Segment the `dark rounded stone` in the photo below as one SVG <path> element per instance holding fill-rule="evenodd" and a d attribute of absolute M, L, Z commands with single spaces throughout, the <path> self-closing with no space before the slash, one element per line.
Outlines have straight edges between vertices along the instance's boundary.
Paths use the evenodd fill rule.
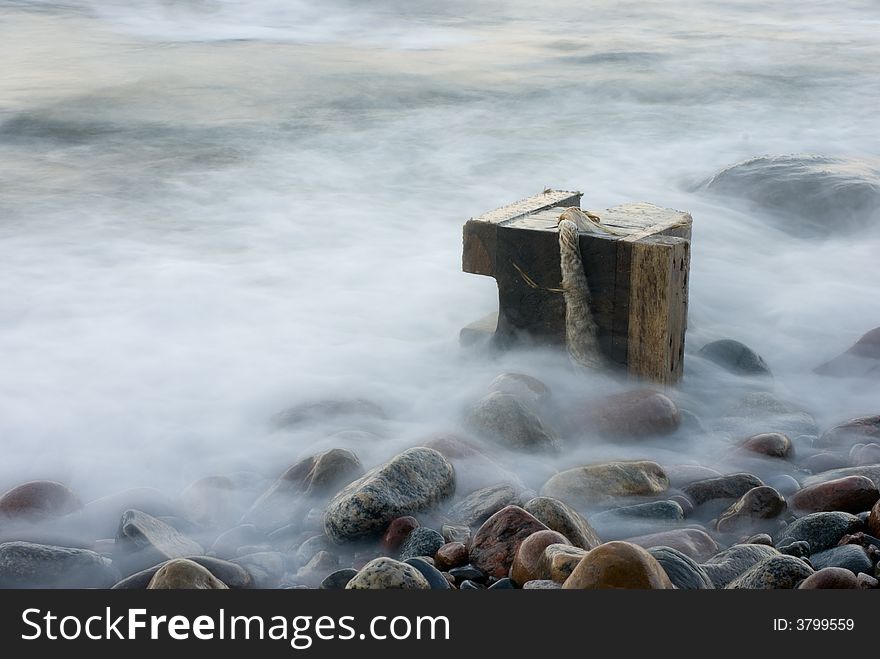
<path fill-rule="evenodd" d="M 487 439 L 507 448 L 527 452 L 554 452 L 560 449 L 559 441 L 530 406 L 515 395 L 495 391 L 490 393 L 473 405 L 467 415 L 466 422 L 469 427 Z"/>
<path fill-rule="evenodd" d="M 487 576 L 484 572 L 472 565 L 466 565 L 466 566 L 450 569 L 449 574 L 455 579 L 456 583 L 460 583 L 466 580 L 483 583 L 487 580 Z"/>
<path fill-rule="evenodd" d="M 438 549 L 444 545 L 445 541 L 442 535 L 435 530 L 427 527 L 419 527 L 411 531 L 402 544 L 400 550 L 400 560 L 405 561 L 410 558 L 424 556 L 433 558 Z"/>
<path fill-rule="evenodd" d="M 867 529 L 870 534 L 876 537 L 880 537 L 880 501 L 877 501 L 872 508 L 868 515 L 865 523 Z"/>
<path fill-rule="evenodd" d="M 668 547 L 653 547 L 647 551 L 660 563 L 670 580 L 678 589 L 687 590 L 714 589 L 714 585 L 704 569 L 687 555 L 675 549 Z"/>
<path fill-rule="evenodd" d="M 483 585 L 470 580 L 464 580 L 459 586 L 459 590 L 474 589 L 484 589 L 487 588 Z"/>
<path fill-rule="evenodd" d="M 508 578 L 503 578 L 494 582 L 488 589 L 515 589 L 514 583 Z"/>
<path fill-rule="evenodd" d="M 758 477 L 747 473 L 739 473 L 694 482 L 684 487 L 683 492 L 697 507 L 709 501 L 720 499 L 738 499 L 751 489 L 765 485 Z"/>
<path fill-rule="evenodd" d="M 776 542 L 779 547 L 801 539 L 809 543 L 813 554 L 835 546 L 844 535 L 853 533 L 861 530 L 862 523 L 856 516 L 842 512 L 818 512 L 807 515 L 796 520 L 787 526 L 782 533 L 782 537 Z"/>
<path fill-rule="evenodd" d="M 823 433 L 815 442 L 816 447 L 844 448 L 848 451 L 854 444 L 880 441 L 880 414 L 853 419 L 837 425 Z"/>
<path fill-rule="evenodd" d="M 776 517 L 786 509 L 786 501 L 773 487 L 761 486 L 749 490 L 729 508 L 721 514 L 716 524 L 716 529 L 722 533 L 731 533 L 752 527 L 757 524 Z"/>
<path fill-rule="evenodd" d="M 586 405 L 573 421 L 576 434 L 593 433 L 608 437 L 631 439 L 665 435 L 675 432 L 680 426 L 681 416 L 675 403 L 667 396 L 659 392 L 647 389 L 626 392 L 612 395 Z"/>
<path fill-rule="evenodd" d="M 743 375 L 750 375 L 767 376 L 771 375 L 771 371 L 762 357 L 741 342 L 730 339 L 723 339 L 708 343 L 699 350 L 699 355 L 717 364 L 732 373 Z"/>
<path fill-rule="evenodd" d="M 861 572 L 870 573 L 874 565 L 863 547 L 853 544 L 849 544 L 830 548 L 820 552 L 811 554 L 809 560 L 817 570 L 827 567 L 836 567 L 849 570 L 855 575 Z"/>
<path fill-rule="evenodd" d="M 525 504 L 524 509 L 549 528 L 565 536 L 574 546 L 589 550 L 601 544 L 601 540 L 594 529 L 581 514 L 560 500 L 550 497 L 534 497 Z"/>
<path fill-rule="evenodd" d="M 753 435 L 741 443 L 740 448 L 755 453 L 778 458 L 786 458 L 791 455 L 793 447 L 791 439 L 785 434 L 776 432 Z"/>
<path fill-rule="evenodd" d="M 422 558 L 418 557 L 413 557 L 405 560 L 404 562 L 416 568 L 423 575 L 430 585 L 431 589 L 450 589 L 450 585 L 441 572 Z"/>
<path fill-rule="evenodd" d="M 466 564 L 468 560 L 468 552 L 466 546 L 460 542 L 451 542 L 445 544 L 438 549 L 434 557 L 435 565 L 442 570 L 447 570 L 451 568 L 459 567 Z"/>
<path fill-rule="evenodd" d="M 173 558 L 187 558 L 191 556 L 203 554 L 203 549 L 198 543 L 182 534 L 168 524 L 141 511 L 129 510 L 123 514 L 115 541 L 114 564 L 123 574 L 127 575 Z"/>
<path fill-rule="evenodd" d="M 206 568 L 218 579 L 232 589 L 252 588 L 253 584 L 251 575 L 242 567 L 233 563 L 212 557 L 204 556 L 189 556 L 188 559 L 201 565 Z M 114 589 L 145 589 L 155 574 L 167 561 L 163 562 L 126 577 L 111 587 Z"/>
<path fill-rule="evenodd" d="M 779 545 L 778 550 L 780 553 L 801 558 L 805 558 L 809 556 L 811 551 L 810 543 L 806 541 L 796 541 L 783 545 Z"/>
<path fill-rule="evenodd" d="M 785 555 L 779 555 L 767 558 L 756 564 L 744 573 L 729 583 L 725 588 L 732 589 L 796 589 L 801 582 L 815 572 L 806 562 L 801 559 Z"/>
<path fill-rule="evenodd" d="M 800 463 L 803 468 L 814 474 L 818 474 L 835 469 L 849 467 L 848 457 L 837 453 L 822 451 L 809 456 Z"/>
<path fill-rule="evenodd" d="M 628 542 L 647 548 L 656 547 L 672 547 L 698 561 L 707 559 L 717 553 L 719 548 L 717 542 L 706 532 L 697 528 L 681 528 L 629 538 Z"/>
<path fill-rule="evenodd" d="M 352 568 L 344 568 L 333 572 L 323 579 L 319 587 L 320 589 L 337 590 L 343 590 L 351 579 L 357 575 L 358 571 Z"/>

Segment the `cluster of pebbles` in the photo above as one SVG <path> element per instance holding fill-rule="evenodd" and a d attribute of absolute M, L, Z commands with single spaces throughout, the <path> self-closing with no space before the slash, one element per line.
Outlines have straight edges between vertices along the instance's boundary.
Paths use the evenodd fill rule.
<path fill-rule="evenodd" d="M 150 488 L 131 489 L 84 504 L 66 485 L 51 481 L 31 481 L 12 488 L 0 497 L 0 587 L 52 587 L 98 588 L 549 589 L 613 588 L 674 589 L 878 588 L 880 541 L 880 415 L 846 420 L 820 432 L 809 414 L 759 387 L 741 397 L 721 419 L 707 420 L 684 408 L 673 393 L 638 388 L 576 405 L 558 403 L 539 379 L 511 372 L 499 376 L 464 415 L 462 434 L 435 436 L 366 471 L 356 453 L 344 447 L 325 450 L 293 465 L 267 486 L 241 473 L 195 481 L 173 500 Z M 580 463 L 555 470 L 533 489 L 494 455 L 518 455 L 517 464 L 584 454 L 572 449 L 596 438 L 611 446 L 627 446 L 627 458 Z M 758 431 L 727 440 L 711 464 L 675 463 L 650 452 L 658 440 L 670 445 L 732 421 Z M 723 340 L 706 346 L 699 357 L 758 381 L 767 368 L 762 359 L 740 343 Z M 285 426 L 319 415 L 382 415 L 382 410 L 368 401 L 323 401 L 288 410 L 277 419 Z M 644 459 L 631 458 L 644 445 Z"/>

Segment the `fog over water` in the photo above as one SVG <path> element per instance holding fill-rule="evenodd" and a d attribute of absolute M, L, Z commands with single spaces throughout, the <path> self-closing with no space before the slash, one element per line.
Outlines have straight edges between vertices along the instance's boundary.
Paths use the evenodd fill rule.
<path fill-rule="evenodd" d="M 122 1 L 0 2 L 0 491 L 29 478 L 61 479 L 87 500 L 135 485 L 155 486 L 173 494 L 205 475 L 250 471 L 271 479 L 300 457 L 338 444 L 354 449 L 368 467 L 435 433 L 458 430 L 464 409 L 500 371 L 520 371 L 542 378 L 564 403 L 624 388 L 606 376 L 575 374 L 565 356 L 538 351 L 492 357 L 459 348 L 458 329 L 498 307 L 494 280 L 461 272 L 461 225 L 471 216 L 550 187 L 584 191 L 583 207 L 597 210 L 631 200 L 688 210 L 694 219 L 686 377 L 674 399 L 710 424 L 747 389 L 768 389 L 811 412 L 821 429 L 852 416 L 879 413 L 877 381 L 816 376 L 811 369 L 839 353 L 880 322 L 880 215 L 867 211 L 843 232 L 829 216 L 825 235 L 800 232 L 796 217 L 784 216 L 743 196 L 713 194 L 699 184 L 727 166 L 761 155 L 814 154 L 855 162 L 853 175 L 880 189 L 879 7 L 875 2 L 723 3 L 675 2 L 430 2 Z M 532 464 L 496 454 L 536 490 L 553 470 L 611 456 L 650 457 L 666 463 L 705 461 L 734 434 L 688 434 L 648 446 L 581 444 Z M 389 419 L 274 430 L 269 419 L 283 408 L 311 399 L 365 397 L 384 407 Z M 761 353 L 775 374 L 771 383 L 746 383 L 692 354 L 709 340 L 735 337 Z M 327 438 L 345 426 L 373 431 L 383 439 Z"/>

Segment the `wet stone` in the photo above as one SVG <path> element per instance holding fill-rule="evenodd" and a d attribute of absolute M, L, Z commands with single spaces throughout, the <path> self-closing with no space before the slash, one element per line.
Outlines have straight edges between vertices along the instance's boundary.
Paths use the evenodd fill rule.
<path fill-rule="evenodd" d="M 858 583 L 857 579 L 853 573 L 846 569 L 835 567 L 825 567 L 818 570 L 808 577 L 799 585 L 798 589 L 853 589 L 858 588 Z"/>
<path fill-rule="evenodd" d="M 397 551 L 412 531 L 419 527 L 419 522 L 413 516 L 403 516 L 395 519 L 390 522 L 382 538 L 381 543 L 382 547 L 389 551 Z"/>
<path fill-rule="evenodd" d="M 471 531 L 469 527 L 451 524 L 443 524 L 441 527 L 441 533 L 446 541 L 448 543 L 457 542 L 465 544 L 469 542 L 471 535 Z"/>
<path fill-rule="evenodd" d="M 514 589 L 515 587 L 512 581 L 508 578 L 501 578 L 494 583 L 487 589 L 494 589 L 498 590 L 503 589 Z"/>
<path fill-rule="evenodd" d="M 659 562 L 646 550 L 636 545 L 626 542 L 614 541 L 602 545 L 588 552 L 562 585 L 563 589 L 594 589 L 617 588 L 642 589 L 672 589 L 673 585 Z"/>
<path fill-rule="evenodd" d="M 484 589 L 487 587 L 471 580 L 466 580 L 461 582 L 459 586 L 459 590 L 480 589 Z"/>
<path fill-rule="evenodd" d="M 430 585 L 420 571 L 414 566 L 385 557 L 380 557 L 369 562 L 346 584 L 346 589 L 430 589 Z"/>
<path fill-rule="evenodd" d="M 525 538 L 535 532 L 549 529 L 534 517 L 518 506 L 508 506 L 495 514 L 486 521 L 474 535 L 469 548 L 469 554 L 473 565 L 489 575 L 500 578 L 506 576 L 512 564 L 519 546 Z"/>
<path fill-rule="evenodd" d="M 441 572 L 427 561 L 419 557 L 405 559 L 405 563 L 414 567 L 420 572 L 429 584 L 431 589 L 450 589 L 450 585 Z"/>
<path fill-rule="evenodd" d="M 545 483 L 541 491 L 542 496 L 552 497 L 561 500 L 570 506 L 585 508 L 620 497 L 652 496 L 661 494 L 667 490 L 669 485 L 665 472 L 657 463 L 649 461 L 623 461 L 601 463 L 574 468 L 556 474 Z"/>
<path fill-rule="evenodd" d="M 779 547 L 795 541 L 805 541 L 809 543 L 812 553 L 817 553 L 836 545 L 844 535 L 853 533 L 861 530 L 861 522 L 856 516 L 842 512 L 820 512 L 807 515 L 796 520 L 787 526 L 782 533 L 782 537 L 776 542 Z"/>
<path fill-rule="evenodd" d="M 433 557 L 437 550 L 445 544 L 445 542 L 441 534 L 433 529 L 425 527 L 419 527 L 410 532 L 401 546 L 400 551 L 400 560 L 404 561 L 407 559 L 422 556 Z"/>
<path fill-rule="evenodd" d="M 714 584 L 705 571 L 698 563 L 684 553 L 669 547 L 654 547 L 647 550 L 660 564 L 675 587 L 682 590 L 714 589 Z"/>
<path fill-rule="evenodd" d="M 590 549 L 602 544 L 598 534 L 582 515 L 562 501 L 554 498 L 541 496 L 532 499 L 525 504 L 524 509 L 550 529 L 563 535 L 575 546 L 584 549 Z"/>
<path fill-rule="evenodd" d="M 704 345 L 697 354 L 711 361 L 732 373 L 749 376 L 770 376 L 771 372 L 763 358 L 743 343 L 730 339 L 722 339 Z"/>
<path fill-rule="evenodd" d="M 863 476 L 854 475 L 809 486 L 802 489 L 793 495 L 790 499 L 790 504 L 793 510 L 802 513 L 840 511 L 854 514 L 868 510 L 880 499 L 880 494 L 876 485 L 869 479 Z"/>
<path fill-rule="evenodd" d="M 846 448 L 848 451 L 855 443 L 868 443 L 880 440 L 880 415 L 873 415 L 853 419 L 837 425 L 824 432 L 815 442 L 816 447 Z"/>
<path fill-rule="evenodd" d="M 533 580 L 525 583 L 521 588 L 525 590 L 537 589 L 550 589 L 550 590 L 562 588 L 562 585 L 551 580 Z"/>
<path fill-rule="evenodd" d="M 854 575 L 862 572 L 869 573 L 873 565 L 864 548 L 858 545 L 849 544 L 830 548 L 820 552 L 811 554 L 809 559 L 815 569 L 821 569 L 827 567 L 835 567 L 850 570 Z"/>
<path fill-rule="evenodd" d="M 372 470 L 368 474 L 347 486 L 329 502 L 325 515 L 325 531 L 332 540 L 339 543 L 380 533 L 395 518 L 430 509 L 453 494 L 455 487 L 455 472 L 448 460 L 435 450 L 422 447 L 416 447 L 401 453 L 388 462 Z"/>
<path fill-rule="evenodd" d="M 524 401 L 537 405 L 547 402 L 551 396 L 551 392 L 547 385 L 537 378 L 528 375 L 517 373 L 503 373 L 496 377 L 488 387 L 489 391 L 512 395 Z"/>
<path fill-rule="evenodd" d="M 586 554 L 587 550 L 565 544 L 553 544 L 546 547 L 543 552 L 537 573 L 543 578 L 547 578 L 560 583 L 564 582 Z"/>
<path fill-rule="evenodd" d="M 801 558 L 805 558 L 809 557 L 811 550 L 809 542 L 801 540 L 788 543 L 783 545 L 779 545 L 777 548 L 780 553 Z"/>
<path fill-rule="evenodd" d="M 64 485 L 55 481 L 37 480 L 24 483 L 11 489 L 0 496 L 0 520 L 4 517 L 16 519 L 33 520 L 42 520 L 60 517 L 78 510 L 82 508 L 82 504 L 74 492 Z"/>
<path fill-rule="evenodd" d="M 701 529 L 685 528 L 628 538 L 628 542 L 646 548 L 661 546 L 675 548 L 696 561 L 705 560 L 717 553 L 719 548 L 714 539 Z"/>
<path fill-rule="evenodd" d="M 770 557 L 777 556 L 781 553 L 770 546 L 750 544 L 739 544 L 722 551 L 705 561 L 701 566 L 712 581 L 716 588 L 724 588 L 729 583 L 747 571 L 756 564 Z"/>
<path fill-rule="evenodd" d="M 129 574 L 172 558 L 183 558 L 203 554 L 203 549 L 198 543 L 183 535 L 166 523 L 141 511 L 129 510 L 123 514 L 116 537 L 116 545 L 114 557 L 114 567 L 118 562 L 121 572 Z"/>
<path fill-rule="evenodd" d="M 584 412 L 576 416 L 573 422 L 575 435 L 592 434 L 621 439 L 636 439 L 655 436 L 667 435 L 676 431 L 681 424 L 681 416 L 675 403 L 665 395 L 659 392 L 645 389 L 615 394 L 589 404 L 584 407 Z"/>
<path fill-rule="evenodd" d="M 814 570 L 805 562 L 801 559 L 785 555 L 780 555 L 767 558 L 754 565 L 741 575 L 729 583 L 725 588 L 732 589 L 790 589 L 797 588 L 801 581 L 813 574 Z"/>
<path fill-rule="evenodd" d="M 228 589 L 228 586 L 218 579 L 208 570 L 194 561 L 183 559 L 173 559 L 162 565 L 155 573 L 146 588 L 151 590 L 172 589 L 206 590 L 219 589 Z"/>
<path fill-rule="evenodd" d="M 720 516 L 716 524 L 716 529 L 722 533 L 731 533 L 754 528 L 755 526 L 780 515 L 786 508 L 786 501 L 773 487 L 761 486 L 748 491 Z"/>
<path fill-rule="evenodd" d="M 518 490 L 509 484 L 498 484 L 476 490 L 468 495 L 449 510 L 448 517 L 452 520 L 465 526 L 478 526 L 495 513 L 507 506 L 518 502 Z"/>
<path fill-rule="evenodd" d="M 549 571 L 545 571 L 544 551 L 548 546 L 556 544 L 568 544 L 567 538 L 557 532 L 549 530 L 538 531 L 528 536 L 518 547 L 510 572 L 510 577 L 513 582 L 520 585 L 532 580 L 551 578 Z"/>
<path fill-rule="evenodd" d="M 468 561 L 468 552 L 466 546 L 460 542 L 452 542 L 445 544 L 438 549 L 434 557 L 436 566 L 442 570 L 447 570 L 465 565 Z"/>
<path fill-rule="evenodd" d="M 793 449 L 792 440 L 785 434 L 775 432 L 773 433 L 763 433 L 751 436 L 740 445 L 740 449 L 767 456 L 785 459 L 791 456 Z"/>
<path fill-rule="evenodd" d="M 187 558 L 206 568 L 217 578 L 231 589 L 238 589 L 251 588 L 253 584 L 251 576 L 245 569 L 236 564 L 213 557 L 201 556 L 192 556 Z M 163 562 L 129 576 L 113 585 L 112 589 L 142 589 L 146 588 L 153 576 L 167 561 Z"/>
<path fill-rule="evenodd" d="M 16 541 L 0 543 L 0 588 L 108 588 L 118 579 L 118 574 L 107 559 L 94 552 L 89 550 Z"/>
<path fill-rule="evenodd" d="M 449 573 L 458 584 L 466 580 L 468 580 L 481 583 L 486 581 L 487 575 L 481 570 L 471 565 L 450 569 Z"/>
<path fill-rule="evenodd" d="M 751 489 L 765 485 L 758 477 L 747 473 L 739 473 L 695 482 L 683 488 L 683 492 L 697 507 L 709 501 L 720 499 L 738 499 Z"/>
<path fill-rule="evenodd" d="M 469 428 L 489 440 L 510 449 L 528 452 L 554 452 L 559 450 L 560 442 L 530 407 L 516 396 L 496 391 L 487 395 L 472 406 L 467 415 L 466 422 Z"/>
<path fill-rule="evenodd" d="M 358 571 L 352 568 L 345 568 L 335 571 L 326 576 L 318 588 L 326 590 L 340 590 L 344 589 L 350 580 L 357 575 Z"/>

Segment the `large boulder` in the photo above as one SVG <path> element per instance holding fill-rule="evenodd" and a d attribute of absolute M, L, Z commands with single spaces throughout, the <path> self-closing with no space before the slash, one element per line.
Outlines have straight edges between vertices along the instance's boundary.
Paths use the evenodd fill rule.
<path fill-rule="evenodd" d="M 430 509 L 453 494 L 455 487 L 455 472 L 448 460 L 435 450 L 423 447 L 415 447 L 407 450 L 347 486 L 328 503 L 324 518 L 324 529 L 328 537 L 338 543 L 381 533 L 393 519 Z"/>
<path fill-rule="evenodd" d="M 867 226 L 880 210 L 880 163 L 875 159 L 834 157 L 804 154 L 756 157 L 725 168 L 700 185 L 700 189 L 715 195 L 740 199 L 761 210 L 770 212 L 769 217 L 780 228 L 800 237 L 805 236 L 825 237 L 840 233 L 854 232 Z"/>

